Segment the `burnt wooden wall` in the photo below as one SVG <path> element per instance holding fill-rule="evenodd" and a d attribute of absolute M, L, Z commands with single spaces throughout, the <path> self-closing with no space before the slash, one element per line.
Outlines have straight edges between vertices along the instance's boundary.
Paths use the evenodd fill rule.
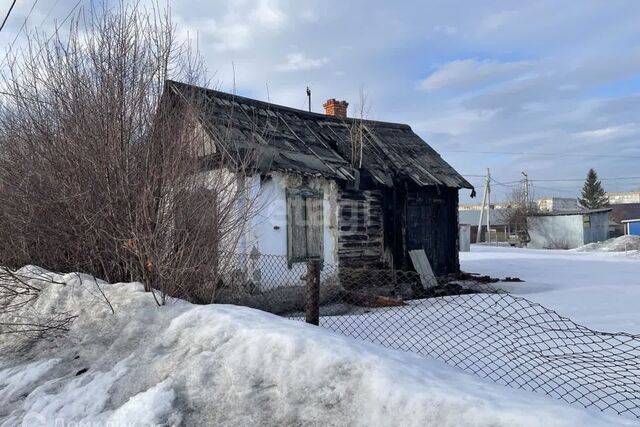
<path fill-rule="evenodd" d="M 352 268 L 392 268 L 414 270 L 407 251 L 415 249 L 424 249 L 436 275 L 459 272 L 458 241 L 458 190 L 450 188 L 398 186 L 381 190 L 342 190 L 338 198 L 339 212 L 338 259 L 341 266 Z"/>
<path fill-rule="evenodd" d="M 338 198 L 339 217 L 338 232 L 338 258 L 340 265 L 350 268 L 382 268 L 382 261 L 384 250 L 383 225 L 382 192 L 378 190 L 342 190 Z"/>
<path fill-rule="evenodd" d="M 428 187 L 407 191 L 405 203 L 406 220 L 405 225 L 405 237 L 404 241 L 407 251 L 417 249 L 424 249 L 434 271 L 438 275 L 453 273 L 459 271 L 458 245 L 458 219 L 457 215 L 458 193 L 456 189 Z"/>

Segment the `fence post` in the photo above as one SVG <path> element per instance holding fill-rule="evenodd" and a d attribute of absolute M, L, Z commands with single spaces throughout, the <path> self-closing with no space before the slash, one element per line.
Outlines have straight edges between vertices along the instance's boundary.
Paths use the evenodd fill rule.
<path fill-rule="evenodd" d="M 319 325 L 320 286 L 320 260 L 309 260 L 307 264 L 306 287 L 306 322 L 315 325 Z"/>

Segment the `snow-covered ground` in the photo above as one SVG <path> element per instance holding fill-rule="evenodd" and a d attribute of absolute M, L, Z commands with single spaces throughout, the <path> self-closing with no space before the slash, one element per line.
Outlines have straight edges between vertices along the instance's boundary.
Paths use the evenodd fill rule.
<path fill-rule="evenodd" d="M 556 311 L 560 314 L 588 327 L 608 332 L 624 332 L 640 334 L 640 256 L 634 252 L 607 252 L 615 245 L 615 241 L 603 246 L 602 251 L 593 250 L 589 252 L 526 249 L 472 245 L 471 252 L 460 254 L 461 267 L 464 271 L 497 277 L 516 276 L 524 280 L 524 283 L 503 284 L 499 285 L 513 294 L 522 296 Z"/>
<path fill-rule="evenodd" d="M 136 426 L 157 425 L 330 425 L 477 426 L 631 426 L 638 422 L 574 407 L 543 396 L 503 387 L 430 359 L 361 342 L 319 328 L 245 308 L 229 306 L 195 306 L 181 301 L 159 308 L 139 284 L 102 285 L 115 311 L 115 315 L 101 299 L 89 277 L 80 282 L 78 275 L 55 276 L 57 284 L 47 284 L 35 306 L 40 312 L 65 311 L 79 314 L 67 336 L 19 348 L 15 337 L 0 337 L 0 423 L 1 427 L 82 425 Z M 470 255 L 491 254 L 482 249 Z"/>

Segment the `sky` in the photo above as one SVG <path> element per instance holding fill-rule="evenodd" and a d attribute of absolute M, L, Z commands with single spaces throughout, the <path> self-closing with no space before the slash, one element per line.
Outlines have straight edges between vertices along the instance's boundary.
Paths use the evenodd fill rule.
<path fill-rule="evenodd" d="M 504 199 L 527 172 L 536 196 L 576 197 L 589 168 L 596 169 L 607 191 L 640 190 L 640 174 L 640 2 L 634 0 L 604 1 L 476 1 L 412 0 L 391 2 L 380 0 L 201 0 L 168 1 L 179 35 L 195 39 L 212 76 L 226 92 L 235 89 L 238 94 L 302 109 L 307 108 L 306 87 L 312 88 L 312 110 L 322 112 L 322 103 L 330 97 L 349 101 L 352 115 L 363 90 L 367 97 L 368 119 L 406 123 L 441 154 L 443 158 L 481 190 L 487 168 L 491 169 L 493 201 Z M 79 0 L 19 0 L 0 35 L 0 46 L 6 50 L 32 8 L 27 25 L 52 28 L 54 21 L 60 23 Z M 3 17 L 12 0 L 0 0 L 0 11 Z M 461 202 L 470 202 L 467 191 L 462 191 Z M 89 0 L 80 0 L 82 8 Z"/>

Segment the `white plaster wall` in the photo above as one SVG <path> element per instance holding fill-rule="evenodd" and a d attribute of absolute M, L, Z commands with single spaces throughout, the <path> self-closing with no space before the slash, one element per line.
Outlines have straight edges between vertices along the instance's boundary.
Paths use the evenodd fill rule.
<path fill-rule="evenodd" d="M 261 254 L 287 256 L 286 188 L 292 188 L 297 184 L 294 180 L 279 173 L 272 173 L 270 178 L 261 183 L 258 176 L 253 178 L 254 184 L 254 192 L 257 196 L 254 216 L 251 224 L 250 239 L 244 252 L 248 253 L 256 249 Z M 322 179 L 317 179 L 309 183 L 309 187 L 323 192 L 324 196 L 323 205 L 324 229 L 324 261 L 328 264 L 336 264 L 337 210 L 337 188 L 334 182 Z"/>
<path fill-rule="evenodd" d="M 545 248 L 562 248 L 566 245 L 567 248 L 575 248 L 584 245 L 584 232 L 582 215 L 564 215 L 562 216 L 546 216 L 532 217 L 528 218 L 529 226 L 529 232 L 531 240 L 527 247 L 542 249 Z"/>
<path fill-rule="evenodd" d="M 243 215 L 250 211 L 251 217 L 246 226 L 239 236 L 230 236 L 222 243 L 224 251 L 249 255 L 246 259 L 246 264 L 238 268 L 247 267 L 247 272 L 255 284 L 259 284 L 263 289 L 272 287 L 300 285 L 304 283 L 300 279 L 306 272 L 306 263 L 295 263 L 290 267 L 287 260 L 287 232 L 286 189 L 302 185 L 301 178 L 276 172 L 271 173 L 269 178 L 262 180 L 259 175 L 245 178 L 239 177 L 232 172 L 224 170 L 208 171 L 203 177 L 209 189 L 226 188 L 229 194 L 222 197 L 237 198 L 237 215 Z M 305 181 L 305 186 L 323 192 L 323 210 L 324 228 L 323 232 L 324 262 L 323 277 L 333 274 L 336 270 L 337 258 L 338 212 L 337 204 L 338 188 L 335 182 L 320 178 Z M 225 185 L 219 185 L 218 180 L 224 181 Z"/>
<path fill-rule="evenodd" d="M 290 267 L 287 260 L 287 230 L 286 189 L 298 186 L 301 182 L 299 178 L 274 172 L 268 179 L 261 181 L 259 176 L 251 177 L 250 192 L 255 199 L 254 214 L 239 248 L 239 252 L 252 255 L 249 267 L 256 284 L 265 289 L 274 287 L 302 285 L 301 277 L 306 273 L 306 263 L 295 263 Z M 323 205 L 324 231 L 324 262 L 323 277 L 333 274 L 337 263 L 337 230 L 338 218 L 337 201 L 338 189 L 335 182 L 323 179 L 314 179 L 305 184 L 312 189 L 322 191 L 324 196 Z"/>

